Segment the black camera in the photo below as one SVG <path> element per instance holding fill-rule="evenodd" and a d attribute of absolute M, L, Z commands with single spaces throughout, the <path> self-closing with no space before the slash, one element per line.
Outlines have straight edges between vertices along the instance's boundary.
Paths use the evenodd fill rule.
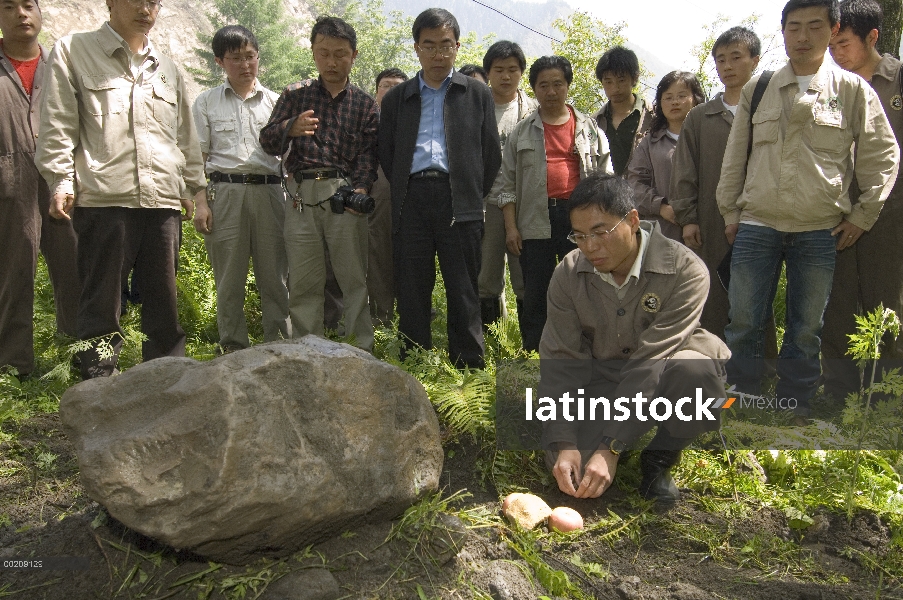
<path fill-rule="evenodd" d="M 340 214 L 344 213 L 346 208 L 353 210 L 359 213 L 368 214 L 373 212 L 375 208 L 375 201 L 370 195 L 355 192 L 353 188 L 347 185 L 339 187 L 336 191 L 330 198 L 330 205 L 333 213 Z"/>

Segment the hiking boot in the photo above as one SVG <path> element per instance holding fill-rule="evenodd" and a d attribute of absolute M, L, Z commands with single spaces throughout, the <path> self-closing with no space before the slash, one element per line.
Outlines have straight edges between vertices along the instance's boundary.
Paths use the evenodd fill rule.
<path fill-rule="evenodd" d="M 640 457 L 642 480 L 639 487 L 639 492 L 645 499 L 654 501 L 658 504 L 671 505 L 677 502 L 681 496 L 670 473 L 670 469 L 680 463 L 681 452 L 672 450 L 652 450 L 646 449 L 641 452 Z"/>

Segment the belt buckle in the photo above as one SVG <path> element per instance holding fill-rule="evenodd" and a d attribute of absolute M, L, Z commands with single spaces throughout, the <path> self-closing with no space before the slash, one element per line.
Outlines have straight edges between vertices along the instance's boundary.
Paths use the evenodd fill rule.
<path fill-rule="evenodd" d="M 321 180 L 328 179 L 332 178 L 329 175 L 327 170 L 317 170 L 319 171 L 315 171 L 315 175 L 314 179 L 317 180 Z"/>

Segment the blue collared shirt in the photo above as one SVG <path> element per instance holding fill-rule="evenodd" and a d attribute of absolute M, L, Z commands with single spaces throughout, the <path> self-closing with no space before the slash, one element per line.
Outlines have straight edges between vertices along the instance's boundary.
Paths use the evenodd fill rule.
<path fill-rule="evenodd" d="M 436 169 L 448 172 L 449 170 L 444 121 L 444 103 L 445 95 L 451 80 L 452 70 L 443 82 L 439 89 L 434 89 L 428 86 L 423 79 L 422 73 L 418 74 L 418 79 L 421 97 L 421 114 L 419 128 L 414 151 L 411 173 L 415 173 L 426 169 Z"/>

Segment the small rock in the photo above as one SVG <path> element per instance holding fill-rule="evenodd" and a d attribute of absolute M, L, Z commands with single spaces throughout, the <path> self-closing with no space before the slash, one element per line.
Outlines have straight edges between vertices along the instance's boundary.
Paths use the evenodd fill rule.
<path fill-rule="evenodd" d="M 514 493 L 509 496 L 510 501 L 505 512 L 505 516 L 511 521 L 516 523 L 525 530 L 531 530 L 546 520 L 553 510 L 540 498 L 532 494 L 528 494 Z"/>
<path fill-rule="evenodd" d="M 261 596 L 261 600 L 335 600 L 342 596 L 342 592 L 336 580 L 329 570 L 321 568 L 315 569 L 302 569 L 289 573 L 268 587 L 265 593 Z"/>
<path fill-rule="evenodd" d="M 493 600 L 534 600 L 542 592 L 524 574 L 517 565 L 509 561 L 497 560 L 490 562 L 487 568 L 489 576 L 488 588 Z"/>
<path fill-rule="evenodd" d="M 713 595 L 691 584 L 683 582 L 674 582 L 668 585 L 672 600 L 709 600 Z"/>
<path fill-rule="evenodd" d="M 461 519 L 453 515 L 442 513 L 437 516 L 438 524 L 434 527 L 429 546 L 429 553 L 441 565 L 446 563 L 457 555 L 463 547 L 468 534 L 467 527 Z"/>

